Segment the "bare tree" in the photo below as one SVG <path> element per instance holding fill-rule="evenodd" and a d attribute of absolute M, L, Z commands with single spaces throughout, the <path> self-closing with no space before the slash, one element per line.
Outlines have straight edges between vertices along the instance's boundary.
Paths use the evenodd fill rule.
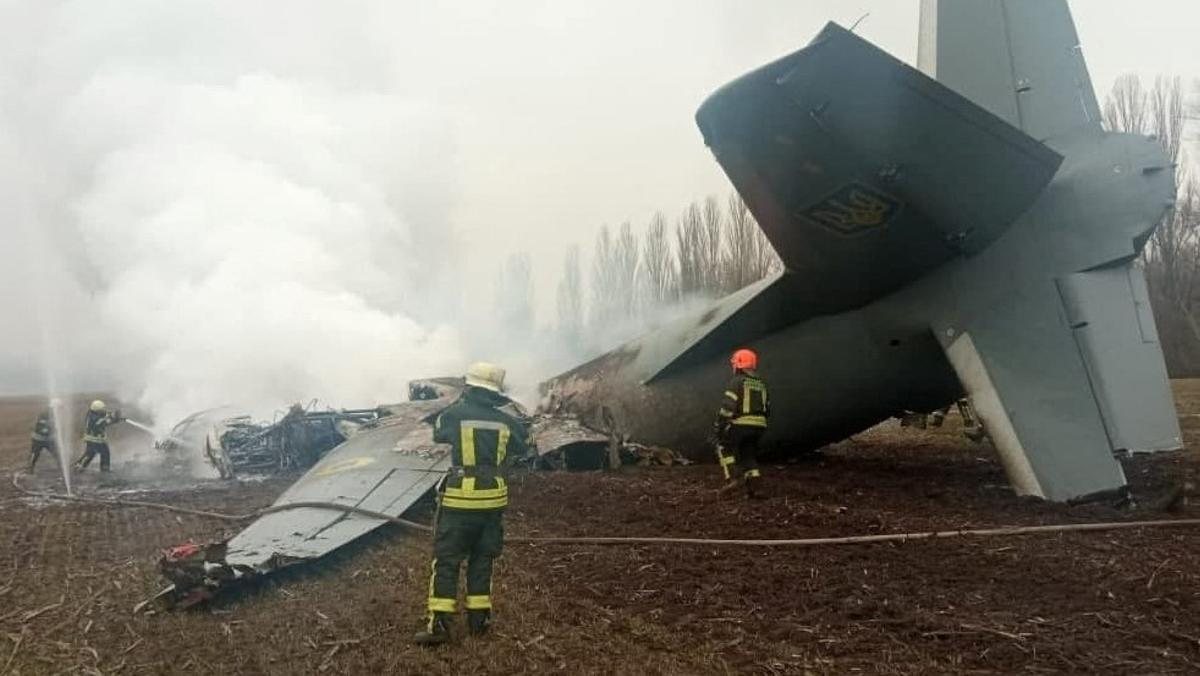
<path fill-rule="evenodd" d="M 1142 259 L 1169 370 L 1175 376 L 1200 373 L 1200 322 L 1197 318 L 1200 301 L 1197 297 L 1196 282 L 1200 273 L 1200 185 L 1187 177 L 1182 160 L 1183 135 L 1186 118 L 1182 83 L 1179 78 L 1157 78 L 1152 88 L 1147 92 L 1136 75 L 1123 75 L 1117 82 L 1105 105 L 1106 123 L 1111 130 L 1131 133 L 1150 134 L 1161 144 L 1169 162 L 1176 166 L 1176 184 L 1180 186 L 1176 207 L 1168 212 L 1149 240 Z"/>
<path fill-rule="evenodd" d="M 754 231 L 755 235 L 755 260 L 754 271 L 761 277 L 781 271 L 784 267 L 783 263 L 762 229 L 756 226 Z"/>
<path fill-rule="evenodd" d="M 616 304 L 613 309 L 615 316 L 632 317 L 637 310 L 637 280 L 639 257 L 639 246 L 630 222 L 626 221 L 622 224 L 614 246 L 613 264 L 615 265 L 614 280 L 616 287 L 614 291 L 614 300 Z"/>
<path fill-rule="evenodd" d="M 580 257 L 579 245 L 572 245 L 565 254 L 562 276 L 558 283 L 556 303 L 558 327 L 559 334 L 572 345 L 577 344 L 582 335 L 584 310 L 583 305 Z"/>
<path fill-rule="evenodd" d="M 605 224 L 598 233 L 593 253 L 591 281 L 591 295 L 592 299 L 588 322 L 594 327 L 606 327 L 622 316 L 621 298 L 624 287 L 622 277 L 624 270 L 622 263 L 618 258 L 618 246 L 612 235 L 610 228 Z"/>
<path fill-rule="evenodd" d="M 654 311 L 677 298 L 677 275 L 671 252 L 671 245 L 667 238 L 667 220 L 661 211 L 655 213 L 651 219 L 643 241 L 641 273 L 639 279 L 641 288 L 640 297 L 643 309 Z"/>
<path fill-rule="evenodd" d="M 719 296 L 730 290 L 723 288 L 720 271 L 720 263 L 724 224 L 724 215 L 716 197 L 710 195 L 705 199 L 703 208 L 702 269 L 703 288 L 711 296 Z"/>
<path fill-rule="evenodd" d="M 720 264 L 721 270 L 722 292 L 729 293 L 762 279 L 780 268 L 781 264 L 766 236 L 758 225 L 745 202 L 735 190 L 728 196 L 724 226 L 724 242 Z"/>
<path fill-rule="evenodd" d="M 676 252 L 680 295 L 684 297 L 698 295 L 705 292 L 706 248 L 702 214 L 699 205 L 694 202 L 681 215 L 676 224 Z"/>
<path fill-rule="evenodd" d="M 1106 99 L 1104 109 L 1105 122 L 1111 130 L 1132 133 L 1146 133 L 1148 122 L 1147 95 L 1137 74 L 1126 74 L 1119 77 L 1115 82 L 1112 90 Z"/>

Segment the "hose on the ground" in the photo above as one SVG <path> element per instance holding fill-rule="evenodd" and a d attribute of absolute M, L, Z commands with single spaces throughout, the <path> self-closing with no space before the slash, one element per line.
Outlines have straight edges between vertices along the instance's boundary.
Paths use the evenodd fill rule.
<path fill-rule="evenodd" d="M 526 536 L 506 537 L 506 543 L 548 545 L 665 545 L 776 547 L 793 547 L 882 543 L 963 537 L 990 537 L 1054 533 L 1108 531 L 1156 527 L 1200 526 L 1200 518 L 1116 522 L 1080 523 L 1028 526 L 1003 526 L 991 528 L 797 539 L 724 539 L 673 537 L 614 537 Z M 268 514 L 304 508 L 321 509 L 361 515 L 424 532 L 432 532 L 430 526 L 359 507 L 319 501 L 293 502 L 243 514 L 228 514 L 180 507 L 145 501 L 98 498 L 28 490 L 20 484 L 15 473 L 11 481 L 17 490 L 31 497 L 123 507 L 143 507 L 229 521 L 246 521 Z"/>

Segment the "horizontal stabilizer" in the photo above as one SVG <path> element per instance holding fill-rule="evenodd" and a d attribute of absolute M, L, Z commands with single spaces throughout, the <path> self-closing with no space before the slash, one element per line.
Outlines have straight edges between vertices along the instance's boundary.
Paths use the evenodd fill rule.
<path fill-rule="evenodd" d="M 954 323 L 933 327 L 942 340 L 948 358 L 975 407 L 999 453 L 1014 489 L 1019 493 L 1059 501 L 1120 489 L 1126 485 L 1123 469 L 1113 454 L 1085 363 L 1071 328 L 1067 325 L 1058 290 L 1051 280 L 1016 291 L 1007 301 Z"/>
<path fill-rule="evenodd" d="M 1069 322 L 1087 367 L 1090 383 L 1099 406 L 1113 451 L 1147 452 L 1182 448 L 1182 438 L 1144 277 L 1139 268 L 1127 262 L 1114 266 L 1073 274 L 1060 279 L 1059 285 Z"/>
<path fill-rule="evenodd" d="M 1056 172 L 1062 157 L 999 118 L 844 29 L 830 23 L 807 48 L 739 78 L 710 97 L 697 113 L 697 121 L 709 145 L 790 271 L 839 310 L 856 308 L 893 290 L 958 255 L 971 255 L 995 240 L 1034 201 Z"/>

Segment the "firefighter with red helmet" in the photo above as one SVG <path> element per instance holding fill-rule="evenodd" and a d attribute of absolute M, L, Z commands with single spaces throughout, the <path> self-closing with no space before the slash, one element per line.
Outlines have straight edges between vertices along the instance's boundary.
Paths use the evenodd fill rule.
<path fill-rule="evenodd" d="M 757 373 L 758 361 L 757 354 L 752 350 L 743 348 L 734 352 L 731 358 L 733 375 L 724 392 L 716 423 L 718 459 L 728 484 L 726 490 L 742 484 L 750 497 L 761 497 L 761 474 L 757 459 L 760 439 L 766 430 L 769 413 L 769 403 L 766 385 Z"/>

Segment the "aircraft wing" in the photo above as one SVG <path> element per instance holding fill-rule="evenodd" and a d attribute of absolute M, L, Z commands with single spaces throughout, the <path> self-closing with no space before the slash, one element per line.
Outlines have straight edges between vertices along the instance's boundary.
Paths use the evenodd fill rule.
<path fill-rule="evenodd" d="M 918 64 L 921 70 L 1036 139 L 1043 140 L 1080 128 L 1101 129 L 1101 115 L 1066 0 L 922 0 Z"/>
<path fill-rule="evenodd" d="M 894 290 L 959 255 L 971 255 L 990 245 L 1031 204 L 1051 179 L 1063 158 L 1010 124 L 846 30 L 830 23 L 808 47 L 744 76 L 717 91 L 700 108 L 695 118 L 708 144 L 790 271 L 818 302 L 794 308 L 793 318 L 857 308 Z"/>
<path fill-rule="evenodd" d="M 432 426 L 425 421 L 447 406 L 453 400 L 439 399 L 430 401 L 412 402 L 394 407 L 394 414 L 378 427 L 362 431 L 329 453 L 276 501 L 274 507 L 299 502 L 325 502 L 357 507 L 398 517 L 438 482 L 449 465 L 449 447 L 433 443 Z M 329 509 L 297 508 L 264 515 L 228 542 L 226 562 L 235 566 L 247 566 L 262 573 L 284 563 L 318 557 L 382 525 L 383 521 L 359 514 L 341 513 Z"/>

